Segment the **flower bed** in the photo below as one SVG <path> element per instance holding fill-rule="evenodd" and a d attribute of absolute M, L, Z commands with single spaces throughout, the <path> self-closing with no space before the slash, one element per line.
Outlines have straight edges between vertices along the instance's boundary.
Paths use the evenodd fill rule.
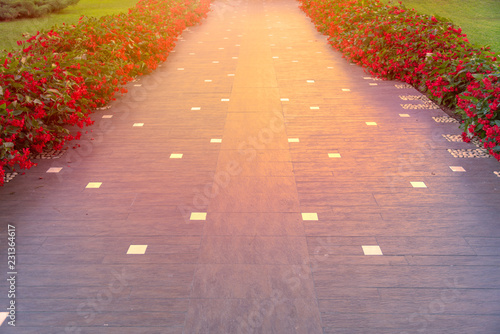
<path fill-rule="evenodd" d="M 73 136 L 65 126 L 76 125 L 81 128 L 93 124 L 89 116 L 95 108 L 105 105 L 118 93 L 127 93 L 121 86 L 136 77 L 153 71 L 159 63 L 165 61 L 170 51 L 174 48 L 176 39 L 184 29 L 201 21 L 209 10 L 210 0 L 142 0 L 126 14 L 92 18 L 81 18 L 78 24 L 59 28 L 36 35 L 18 44 L 22 45 L 22 49 L 0 57 L 0 185 L 3 184 L 4 167 L 18 166 L 25 170 L 35 165 L 30 159 L 30 153 L 39 153 L 44 149 L 61 149 L 66 141 L 80 138 L 80 132 Z"/>
<path fill-rule="evenodd" d="M 500 161 L 500 114 L 499 110 L 500 96 L 500 64 L 494 54 L 487 48 L 478 48 L 471 45 L 460 28 L 445 20 L 425 15 L 396 6 L 387 6 L 376 0 L 300 0 L 302 9 L 312 20 L 319 31 L 328 35 L 330 44 L 353 62 L 362 66 L 371 74 L 389 79 L 397 79 L 410 84 L 424 92 L 437 103 L 454 109 L 462 118 L 463 140 L 468 141 L 474 137 L 478 137 L 491 155 Z"/>

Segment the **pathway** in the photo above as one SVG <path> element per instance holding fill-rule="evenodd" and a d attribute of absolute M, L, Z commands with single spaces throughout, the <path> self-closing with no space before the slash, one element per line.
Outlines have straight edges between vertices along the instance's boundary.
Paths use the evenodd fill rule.
<path fill-rule="evenodd" d="M 455 141 L 460 132 L 442 111 L 425 102 L 416 90 L 398 82 L 375 80 L 334 52 L 293 0 L 215 1 L 208 19 L 184 33 L 171 57 L 154 73 L 131 84 L 127 96 L 94 115 L 97 122 L 77 147 L 58 159 L 40 160 L 37 167 L 0 188 L 1 312 L 7 308 L 7 224 L 15 225 L 17 246 L 16 305 L 17 327 L 13 329 L 4 321 L 0 333 L 101 333 L 105 334 L 166 333 L 293 333 L 397 334 L 414 333 L 494 334 L 500 331 L 500 178 L 494 174 L 500 167 L 493 158 L 455 158 L 448 150 L 476 149 L 473 145 Z"/>

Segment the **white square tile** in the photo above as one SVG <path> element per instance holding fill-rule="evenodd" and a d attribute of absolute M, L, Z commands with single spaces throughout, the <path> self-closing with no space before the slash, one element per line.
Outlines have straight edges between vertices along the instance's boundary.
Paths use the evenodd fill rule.
<path fill-rule="evenodd" d="M 236 75 L 234 74 L 227 74 L 228 77 L 233 77 Z"/>
<path fill-rule="evenodd" d="M 334 69 L 334 67 L 327 67 L 327 69 Z"/>
<path fill-rule="evenodd" d="M 62 167 L 53 167 L 49 168 L 46 172 L 47 173 L 59 173 L 62 169 Z"/>
<path fill-rule="evenodd" d="M 232 57 L 232 59 L 236 60 L 237 59 L 239 58 L 237 57 Z"/>
<path fill-rule="evenodd" d="M 292 60 L 293 63 L 298 63 L 300 61 L 296 60 Z"/>
<path fill-rule="evenodd" d="M 339 153 L 328 153 L 329 158 L 341 158 L 341 154 Z"/>
<path fill-rule="evenodd" d="M 383 255 L 380 246 L 376 245 L 363 245 L 362 248 L 365 256 L 366 255 Z"/>
<path fill-rule="evenodd" d="M 148 246 L 149 245 L 130 245 L 126 254 L 145 254 L 146 250 Z"/>
<path fill-rule="evenodd" d="M 221 99 L 221 102 L 228 102 L 231 100 L 229 99 Z"/>
<path fill-rule="evenodd" d="M 323 52 L 318 51 L 315 53 L 320 54 Z"/>
<path fill-rule="evenodd" d="M 234 45 L 237 47 L 240 47 L 240 45 L 238 44 Z"/>
<path fill-rule="evenodd" d="M 2 325 L 5 320 L 9 315 L 9 313 L 7 312 L 0 312 L 0 326 Z"/>
<path fill-rule="evenodd" d="M 103 182 L 89 182 L 86 187 L 87 188 L 92 189 L 96 189 L 101 187 L 102 183 Z"/>
<path fill-rule="evenodd" d="M 140 87 L 143 85 L 141 84 L 134 84 L 134 87 Z"/>
<path fill-rule="evenodd" d="M 372 79 L 372 77 L 363 77 L 363 79 L 367 80 Z"/>
<path fill-rule="evenodd" d="M 318 110 L 321 109 L 317 106 L 311 106 L 310 109 L 313 110 Z"/>
<path fill-rule="evenodd" d="M 274 59 L 280 59 L 278 58 L 280 57 L 276 56 L 271 57 Z"/>
<path fill-rule="evenodd" d="M 411 182 L 411 185 L 415 188 L 427 188 L 426 184 L 423 182 Z"/>
<path fill-rule="evenodd" d="M 212 61 L 212 63 L 217 64 L 220 62 L 218 61 Z"/>
<path fill-rule="evenodd" d="M 309 83 L 313 83 L 316 81 L 312 80 L 308 80 L 305 82 Z"/>
<path fill-rule="evenodd" d="M 201 107 L 192 107 L 191 110 L 193 111 L 197 110 L 201 110 Z"/>
<path fill-rule="evenodd" d="M 349 90 L 351 89 L 344 89 L 346 88 L 342 89 L 342 91 L 347 92 L 351 91 Z"/>
<path fill-rule="evenodd" d="M 105 119 L 109 119 L 113 117 L 113 115 L 103 115 L 102 118 Z"/>
<path fill-rule="evenodd" d="M 399 114 L 399 116 L 403 118 L 407 118 L 411 116 L 408 114 Z"/>
<path fill-rule="evenodd" d="M 317 213 L 302 213 L 302 219 L 305 221 L 316 221 L 318 220 L 318 216 Z"/>
<path fill-rule="evenodd" d="M 208 83 L 213 81 L 209 79 L 203 81 L 206 82 Z"/>
<path fill-rule="evenodd" d="M 177 68 L 177 70 L 181 71 L 185 69 L 183 68 Z"/>
<path fill-rule="evenodd" d="M 463 167 L 459 166 L 450 166 L 450 169 L 454 172 L 466 172 L 466 171 Z"/>
<path fill-rule="evenodd" d="M 375 126 L 378 124 L 375 122 L 366 122 L 365 121 L 366 125 L 371 126 Z"/>
<path fill-rule="evenodd" d="M 281 98 L 280 101 L 284 102 L 288 102 L 290 100 L 287 98 Z"/>
<path fill-rule="evenodd" d="M 133 127 L 143 127 L 144 125 L 144 123 L 135 123 L 134 122 Z"/>
<path fill-rule="evenodd" d="M 217 49 L 221 50 L 225 50 L 224 49 L 223 47 L 221 47 Z"/>
<path fill-rule="evenodd" d="M 212 143 L 221 143 L 222 141 L 222 139 L 218 138 L 214 138 L 209 141 Z"/>
<path fill-rule="evenodd" d="M 375 83 L 369 83 L 370 86 L 376 86 L 379 84 Z"/>
<path fill-rule="evenodd" d="M 177 154 L 173 153 L 170 155 L 170 159 L 181 159 L 183 156 L 183 154 Z"/>
<path fill-rule="evenodd" d="M 205 212 L 192 212 L 190 216 L 190 220 L 206 220 L 207 213 Z"/>
<path fill-rule="evenodd" d="M 288 138 L 288 142 L 291 143 L 295 143 L 299 142 L 299 138 Z"/>

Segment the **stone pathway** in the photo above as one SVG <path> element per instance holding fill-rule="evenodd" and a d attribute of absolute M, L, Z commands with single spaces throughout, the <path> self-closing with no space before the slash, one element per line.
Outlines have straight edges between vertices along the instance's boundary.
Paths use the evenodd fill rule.
<path fill-rule="evenodd" d="M 39 159 L 39 166 L 11 180 L 0 192 L 1 321 L 10 301 L 7 262 L 7 225 L 16 226 L 16 329 L 8 325 L 8 317 L 0 327 L 0 333 L 131 333 L 337 333 L 354 334 L 459 333 L 492 334 L 500 331 L 500 165 L 495 159 L 464 153 L 477 147 L 457 141 L 458 126 L 413 88 L 399 82 L 375 80 L 334 52 L 293 1 L 279 0 L 214 1 L 213 10 L 203 24 L 186 31 L 171 56 L 155 73 L 130 84 L 129 95 L 95 114 L 96 123 L 76 149 L 70 149 L 58 159 Z"/>

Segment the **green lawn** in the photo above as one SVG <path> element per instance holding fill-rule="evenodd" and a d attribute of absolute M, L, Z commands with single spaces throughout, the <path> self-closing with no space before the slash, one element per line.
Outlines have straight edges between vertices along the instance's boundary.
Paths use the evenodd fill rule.
<path fill-rule="evenodd" d="M 413 8 L 418 12 L 425 14 L 440 16 L 449 19 L 456 25 L 461 27 L 463 31 L 468 37 L 471 43 L 482 46 L 489 45 L 495 53 L 500 53 L 500 0 L 400 0 L 406 8 Z M 389 0 L 379 0 L 384 3 L 389 3 Z M 400 2 L 393 0 L 392 4 Z"/>
<path fill-rule="evenodd" d="M 97 17 L 124 12 L 136 5 L 139 0 L 80 0 L 78 5 L 70 6 L 61 11 L 42 18 L 28 19 L 23 19 L 7 22 L 0 22 L 0 36 L 3 36 L 0 40 L 0 50 L 9 50 L 13 48 L 18 48 L 16 41 L 23 39 L 22 34 L 25 33 L 36 34 L 37 31 L 49 29 L 55 25 L 62 25 L 62 23 L 72 24 L 77 22 L 82 15 Z"/>

